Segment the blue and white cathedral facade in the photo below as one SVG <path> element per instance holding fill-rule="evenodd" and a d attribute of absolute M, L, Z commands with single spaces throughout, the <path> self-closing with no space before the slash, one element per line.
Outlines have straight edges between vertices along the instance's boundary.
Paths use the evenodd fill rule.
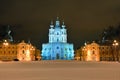
<path fill-rule="evenodd" d="M 49 43 L 43 44 L 42 45 L 42 52 L 41 57 L 42 55 L 42 60 L 58 60 L 56 59 L 63 60 L 73 60 L 74 58 L 74 53 L 73 44 L 71 44 L 67 43 L 67 32 L 65 28 L 67 26 L 65 26 L 63 21 L 62 25 L 60 25 L 60 22 L 58 18 L 57 19 L 54 26 L 52 21 L 50 26 L 49 33 Z"/>

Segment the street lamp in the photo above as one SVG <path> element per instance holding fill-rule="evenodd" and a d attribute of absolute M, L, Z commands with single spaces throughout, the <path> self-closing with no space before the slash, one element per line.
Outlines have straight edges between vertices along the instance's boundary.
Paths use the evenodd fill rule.
<path fill-rule="evenodd" d="M 115 39 L 112 45 L 114 46 L 115 50 L 114 49 L 115 53 L 115 54 L 112 55 L 116 55 L 114 56 L 112 57 L 115 57 L 116 56 L 115 61 L 117 57 L 117 62 L 119 59 L 118 54 L 117 47 L 119 44 Z"/>
<path fill-rule="evenodd" d="M 8 40 L 4 40 L 3 44 L 4 46 L 8 46 L 10 44 L 6 41 Z"/>

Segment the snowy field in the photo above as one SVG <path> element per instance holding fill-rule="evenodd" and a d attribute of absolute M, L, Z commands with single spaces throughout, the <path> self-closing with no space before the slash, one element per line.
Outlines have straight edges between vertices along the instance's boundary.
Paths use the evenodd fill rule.
<path fill-rule="evenodd" d="M 0 62 L 0 80 L 120 80 L 120 63 L 116 62 L 89 62 L 71 61 L 61 61 L 57 60 L 59 61 L 42 61 L 24 62 Z"/>

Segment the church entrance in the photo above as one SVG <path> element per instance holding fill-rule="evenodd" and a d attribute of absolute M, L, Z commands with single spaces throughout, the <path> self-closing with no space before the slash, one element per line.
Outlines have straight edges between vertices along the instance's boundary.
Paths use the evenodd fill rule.
<path fill-rule="evenodd" d="M 94 54 L 92 57 L 92 61 L 96 61 L 96 56 Z"/>
<path fill-rule="evenodd" d="M 56 55 L 56 59 L 60 59 L 60 57 L 58 53 Z"/>
<path fill-rule="evenodd" d="M 93 51 L 92 56 L 92 61 L 96 61 L 96 58 L 95 51 Z"/>

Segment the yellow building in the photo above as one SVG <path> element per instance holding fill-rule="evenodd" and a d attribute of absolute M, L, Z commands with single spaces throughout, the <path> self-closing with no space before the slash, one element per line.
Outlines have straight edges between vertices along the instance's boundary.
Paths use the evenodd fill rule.
<path fill-rule="evenodd" d="M 97 43 L 93 42 L 93 43 L 85 45 L 82 49 L 82 55 L 84 56 L 82 56 L 84 61 L 100 61 L 100 56 L 99 45 Z"/>
<path fill-rule="evenodd" d="M 77 50 L 76 51 L 75 56 L 76 54 L 75 58 L 76 60 L 87 61 L 120 61 L 120 48 L 117 42 L 114 41 L 113 45 L 100 45 L 94 42 L 89 44 L 87 44 L 79 49 Z"/>
<path fill-rule="evenodd" d="M 1 42 L 0 45 L 0 60 L 5 61 L 19 60 L 20 61 L 32 61 L 38 59 L 36 60 L 40 60 L 39 57 L 40 59 L 40 55 L 37 55 L 41 53 L 38 52 L 39 50 L 31 44 L 27 43 L 26 43 L 23 41 L 19 43 L 14 44 L 16 43 L 11 43 L 6 40 L 3 41 L 5 42 Z"/>
<path fill-rule="evenodd" d="M 9 60 L 7 61 L 17 59 L 17 44 L 13 44 L 6 41 L 8 40 L 4 40 L 4 42 L 1 42 L 0 45 L 0 60 L 6 60 L 4 61 Z"/>
<path fill-rule="evenodd" d="M 114 55 L 113 51 L 113 47 L 109 45 L 101 45 L 100 48 L 100 60 L 103 61 L 113 61 L 113 53 Z"/>
<path fill-rule="evenodd" d="M 39 49 L 35 49 L 35 60 L 41 60 L 41 53 Z"/>
<path fill-rule="evenodd" d="M 82 51 L 82 47 L 79 49 L 75 50 L 75 58 L 73 59 L 78 60 L 82 61 L 83 59 L 82 54 L 83 56 Z"/>
<path fill-rule="evenodd" d="M 30 44 L 26 43 L 23 41 L 17 45 L 17 52 L 18 50 L 17 58 L 21 61 L 30 61 L 35 60 L 35 47 Z"/>

